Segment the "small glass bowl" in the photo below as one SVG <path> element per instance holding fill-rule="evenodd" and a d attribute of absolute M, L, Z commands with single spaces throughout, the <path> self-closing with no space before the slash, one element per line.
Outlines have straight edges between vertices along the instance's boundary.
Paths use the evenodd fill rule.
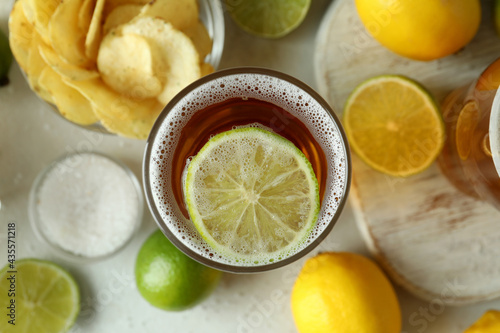
<path fill-rule="evenodd" d="M 202 23 L 204 24 L 213 43 L 211 53 L 206 56 L 205 61 L 214 67 L 215 71 L 218 68 L 223 52 L 225 36 L 225 25 L 223 8 L 220 0 L 198 0 L 199 8 L 199 17 Z M 77 124 L 70 121 L 60 114 L 56 106 L 47 102 L 40 98 L 45 103 L 47 103 L 56 114 L 65 120 L 73 124 L 83 128 L 97 132 L 108 134 L 115 135 L 107 130 L 100 122 L 88 125 Z M 27 80 L 26 74 L 23 72 L 23 73 Z"/>
<path fill-rule="evenodd" d="M 71 262 L 86 263 L 93 262 L 107 258 L 115 254 L 125 247 L 130 241 L 142 223 L 143 215 L 144 201 L 141 186 L 134 173 L 126 166 L 122 162 L 103 154 L 95 152 L 86 152 L 84 153 L 76 153 L 64 155 L 54 161 L 38 174 L 34 182 L 30 191 L 28 207 L 28 211 L 30 222 L 34 232 L 39 239 L 48 246 L 53 253 L 61 258 Z M 48 175 L 50 175 L 54 172 L 71 172 L 71 169 L 76 167 L 77 160 L 84 155 L 92 155 L 100 158 L 104 158 L 115 167 L 124 171 L 127 176 L 135 195 L 134 201 L 137 206 L 136 216 L 133 220 L 133 225 L 131 230 L 125 239 L 115 248 L 105 254 L 94 256 L 86 256 L 77 254 L 68 250 L 57 244 L 46 234 L 38 207 L 41 199 L 40 192 Z M 65 187 L 71 188 L 74 184 L 63 183 Z M 74 169 L 73 172 L 79 172 Z"/>
<path fill-rule="evenodd" d="M 210 64 L 217 70 L 221 59 L 224 46 L 225 33 L 224 14 L 220 0 L 199 0 L 200 19 L 205 26 L 213 42 L 211 53 L 206 57 L 205 61 Z"/>

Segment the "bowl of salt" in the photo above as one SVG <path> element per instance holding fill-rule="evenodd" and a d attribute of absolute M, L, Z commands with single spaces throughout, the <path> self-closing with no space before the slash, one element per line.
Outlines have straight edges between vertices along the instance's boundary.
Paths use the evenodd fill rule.
<path fill-rule="evenodd" d="M 29 201 L 29 218 L 35 234 L 59 256 L 71 261 L 86 262 L 106 258 L 122 249 L 130 240 L 141 224 L 143 213 L 143 197 L 140 184 L 134 174 L 121 162 L 100 153 L 88 152 L 84 153 L 68 154 L 54 161 L 37 176 L 31 189 Z"/>

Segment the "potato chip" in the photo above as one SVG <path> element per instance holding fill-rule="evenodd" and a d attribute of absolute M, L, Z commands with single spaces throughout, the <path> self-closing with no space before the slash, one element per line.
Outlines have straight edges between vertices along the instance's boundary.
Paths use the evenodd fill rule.
<path fill-rule="evenodd" d="M 147 137 L 155 121 L 163 107 L 156 99 L 152 98 L 140 100 L 134 99 L 116 92 L 110 88 L 100 79 L 94 79 L 83 81 L 66 81 L 69 85 L 76 89 L 90 101 L 96 114 L 102 122 L 111 132 L 120 134 L 129 137 L 133 137 L 143 139 Z"/>
<path fill-rule="evenodd" d="M 72 122 L 83 125 L 89 125 L 98 121 L 98 117 L 94 114 L 93 109 L 89 101 L 78 91 L 65 83 L 60 75 L 49 67 L 47 65 L 43 70 L 40 76 L 39 81 L 40 86 L 52 96 L 53 104 L 55 104 L 60 114 Z"/>
<path fill-rule="evenodd" d="M 105 35 L 112 29 L 130 21 L 140 13 L 142 6 L 135 4 L 125 4 L 127 5 L 122 5 L 115 8 L 107 17 L 105 23 L 103 27 L 103 35 Z"/>
<path fill-rule="evenodd" d="M 151 1 L 154 1 L 152 0 L 106 0 L 105 6 L 104 9 L 104 17 L 107 18 L 107 17 L 113 10 L 119 6 L 131 4 L 138 5 L 142 6 L 147 4 Z"/>
<path fill-rule="evenodd" d="M 161 19 L 149 17 L 138 17 L 129 23 L 124 25 L 120 26 L 120 31 L 124 34 L 137 34 L 146 37 L 151 44 L 161 52 L 153 52 L 154 56 L 161 55 L 161 60 L 154 59 L 153 64 L 160 65 L 159 70 L 155 69 L 156 76 L 166 81 L 164 88 L 158 97 L 158 99 L 164 106 L 183 88 L 200 77 L 199 56 L 192 42 L 186 35 L 172 27 L 172 25 L 166 22 Z M 167 68 L 162 64 L 168 64 Z"/>
<path fill-rule="evenodd" d="M 68 79 L 77 81 L 86 80 L 99 77 L 100 75 L 97 71 L 93 70 L 87 70 L 66 62 L 49 46 L 43 43 L 39 44 L 39 50 L 42 57 L 47 64 L 55 71 L 62 76 Z"/>
<path fill-rule="evenodd" d="M 79 12 L 84 0 L 66 0 L 61 2 L 52 16 L 49 23 L 49 34 L 52 47 L 58 55 L 66 61 L 74 65 L 90 69 L 92 64 L 86 56 L 85 53 L 85 39 L 86 33 L 79 28 L 78 19 Z"/>
<path fill-rule="evenodd" d="M 16 1 L 14 5 L 9 17 L 9 41 L 12 52 L 20 67 L 25 71 L 27 70 L 28 60 L 31 43 L 33 32 L 33 27 L 28 20 L 25 15 L 22 1 Z"/>
<path fill-rule="evenodd" d="M 38 48 L 38 44 L 43 43 L 41 36 L 35 31 L 34 31 L 29 52 L 26 74 L 28 79 L 28 82 L 32 90 L 40 97 L 49 103 L 53 103 L 53 100 L 50 94 L 39 83 L 39 78 L 44 68 L 48 67 L 44 60 L 41 56 Z"/>
<path fill-rule="evenodd" d="M 141 98 L 156 97 L 162 90 L 162 84 L 153 71 L 153 59 L 149 43 L 144 37 L 134 34 L 121 34 L 117 31 L 113 31 L 113 33 L 107 34 L 101 44 L 98 57 L 98 69 L 105 83 L 118 92 L 122 94 L 128 94 L 137 98 Z"/>
<path fill-rule="evenodd" d="M 28 21 L 33 27 L 35 23 L 35 16 L 34 9 L 32 6 L 31 2 L 27 0 L 18 0 L 18 2 L 22 4 L 23 10 L 26 17 Z"/>
<path fill-rule="evenodd" d="M 207 56 L 211 52 L 212 48 L 212 41 L 208 32 L 204 25 L 201 21 L 197 21 L 197 23 L 182 30 L 192 41 L 198 53 L 201 61 Z"/>
<path fill-rule="evenodd" d="M 106 113 L 95 107 L 94 108 L 94 113 L 98 116 L 100 120 L 102 125 L 111 133 L 115 133 L 125 137 L 143 140 L 147 139 L 148 136 L 154 123 L 155 122 L 147 122 L 137 121 L 133 122 L 120 119 L 108 116 Z"/>
<path fill-rule="evenodd" d="M 183 88 L 201 76 L 213 72 L 213 67 L 203 61 L 212 50 L 212 41 L 204 25 L 199 21 L 198 0 L 17 0 L 11 13 L 9 23 L 11 49 L 20 66 L 25 71 L 29 85 L 41 98 L 55 105 L 67 119 L 78 124 L 87 125 L 100 121 L 110 132 L 133 138 L 145 139 L 162 108 Z"/>
<path fill-rule="evenodd" d="M 150 2 L 142 8 L 140 16 L 160 18 L 173 25 L 173 27 L 179 30 L 183 30 L 197 24 L 199 15 L 198 10 L 198 5 L 196 0 L 157 0 Z"/>
<path fill-rule="evenodd" d="M 61 2 L 61 0 L 24 0 L 25 2 L 29 2 L 32 9 L 33 13 L 34 26 L 45 43 L 50 44 L 49 32 L 48 27 L 50 19 L 54 13 L 56 9 Z"/>
<path fill-rule="evenodd" d="M 85 32 L 89 30 L 94 10 L 94 9 L 96 5 L 96 0 L 84 0 L 81 7 L 80 8 L 78 16 L 78 25 L 81 30 Z"/>
<path fill-rule="evenodd" d="M 201 75 L 202 76 L 204 76 L 213 73 L 215 71 L 212 65 L 208 63 L 202 63 L 200 67 Z"/>
<path fill-rule="evenodd" d="M 88 32 L 86 36 L 85 43 L 85 53 L 88 58 L 94 61 L 98 58 L 97 57 L 98 51 L 102 36 L 102 28 L 101 24 L 105 0 L 97 0 Z"/>

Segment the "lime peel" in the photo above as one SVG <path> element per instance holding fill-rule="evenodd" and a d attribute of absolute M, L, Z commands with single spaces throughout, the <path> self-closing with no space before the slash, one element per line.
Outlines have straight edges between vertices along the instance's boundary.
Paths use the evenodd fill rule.
<path fill-rule="evenodd" d="M 218 285 L 222 272 L 203 265 L 188 257 L 174 246 L 163 234 L 160 230 L 156 230 L 148 238 L 141 247 L 136 259 L 135 268 L 135 275 L 137 287 L 141 295 L 152 305 L 158 308 L 169 311 L 180 311 L 192 308 L 208 297 Z"/>
<path fill-rule="evenodd" d="M 320 210 L 319 189 L 317 180 L 311 165 L 305 156 L 293 143 L 278 135 L 259 128 L 250 127 L 236 129 L 221 133 L 210 139 L 189 164 L 184 188 L 188 212 L 193 223 L 203 239 L 216 251 L 236 260 L 258 262 L 270 262 L 274 259 L 291 252 L 308 238 L 316 222 Z"/>

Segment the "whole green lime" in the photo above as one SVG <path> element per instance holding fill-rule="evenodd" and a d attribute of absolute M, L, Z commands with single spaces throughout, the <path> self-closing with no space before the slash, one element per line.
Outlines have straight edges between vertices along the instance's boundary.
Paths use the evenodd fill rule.
<path fill-rule="evenodd" d="M 8 80 L 7 75 L 13 60 L 12 54 L 9 45 L 8 39 L 4 33 L 0 29 L 0 86 L 7 84 Z"/>
<path fill-rule="evenodd" d="M 160 230 L 156 230 L 143 244 L 136 259 L 135 274 L 137 287 L 142 296 L 153 306 L 170 311 L 180 311 L 193 307 L 210 295 L 217 285 L 222 273 L 199 263 L 190 258 L 177 249 L 163 234 Z"/>

